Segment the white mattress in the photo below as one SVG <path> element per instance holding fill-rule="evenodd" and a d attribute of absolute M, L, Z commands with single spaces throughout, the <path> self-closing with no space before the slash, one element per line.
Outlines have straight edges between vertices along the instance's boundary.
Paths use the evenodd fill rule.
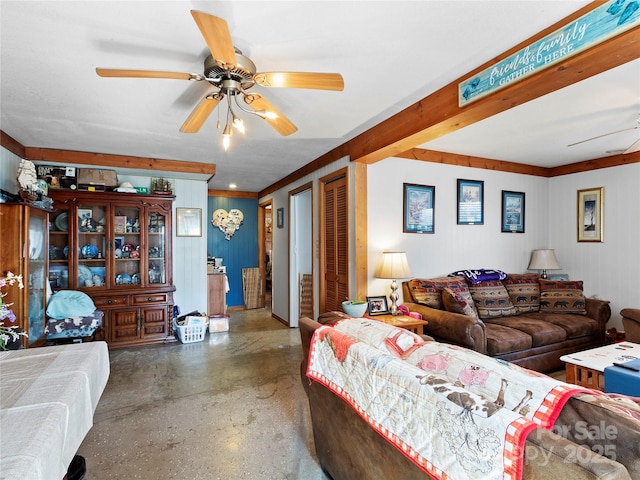
<path fill-rule="evenodd" d="M 93 424 L 93 414 L 109 377 L 109 357 L 106 342 L 89 342 L 76 344 L 0 352 L 0 477 L 8 479 L 62 479 L 85 436 Z"/>

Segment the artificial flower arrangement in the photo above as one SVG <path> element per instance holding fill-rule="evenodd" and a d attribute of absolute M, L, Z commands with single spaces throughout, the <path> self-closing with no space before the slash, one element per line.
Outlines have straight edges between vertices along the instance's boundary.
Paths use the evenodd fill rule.
<path fill-rule="evenodd" d="M 0 350 L 6 350 L 8 343 L 18 340 L 22 336 L 27 337 L 27 335 L 24 331 L 20 330 L 18 326 L 4 325 L 7 321 L 11 323 L 16 322 L 16 317 L 13 311 L 9 308 L 13 303 L 4 303 L 3 299 L 8 293 L 2 293 L 2 288 L 6 286 L 13 286 L 17 284 L 20 289 L 25 288 L 24 287 L 21 275 L 16 275 L 11 272 L 8 272 L 6 277 L 0 277 Z"/>

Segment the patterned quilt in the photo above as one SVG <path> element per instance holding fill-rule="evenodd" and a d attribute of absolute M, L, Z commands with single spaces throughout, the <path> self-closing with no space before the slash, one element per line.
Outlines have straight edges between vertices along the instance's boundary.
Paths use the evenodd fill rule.
<path fill-rule="evenodd" d="M 375 320 L 359 318 L 317 328 L 312 339 L 307 372 L 308 377 L 324 385 L 351 405 L 361 417 L 413 462 L 436 479 L 519 479 L 522 474 L 524 446 L 527 435 L 535 428 L 551 428 L 562 407 L 572 394 L 586 390 L 554 380 L 549 377 L 463 348 L 436 342 L 425 342 L 420 336 Z"/>

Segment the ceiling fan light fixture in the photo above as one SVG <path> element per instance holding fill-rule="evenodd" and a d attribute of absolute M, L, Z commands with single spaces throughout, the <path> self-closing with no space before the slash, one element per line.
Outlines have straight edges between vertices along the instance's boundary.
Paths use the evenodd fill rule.
<path fill-rule="evenodd" d="M 223 147 L 225 151 L 227 151 L 230 145 L 231 135 L 232 137 L 232 130 L 229 124 L 226 124 L 224 130 L 222 134 L 223 138 Z"/>
<path fill-rule="evenodd" d="M 232 123 L 233 127 L 234 127 L 243 134 L 245 134 L 245 127 L 242 119 L 232 114 L 233 116 L 233 121 Z"/>

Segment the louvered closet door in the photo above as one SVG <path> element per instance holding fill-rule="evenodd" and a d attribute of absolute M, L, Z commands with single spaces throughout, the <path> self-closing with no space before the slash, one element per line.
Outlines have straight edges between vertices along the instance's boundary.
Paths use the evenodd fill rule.
<path fill-rule="evenodd" d="M 323 201 L 324 215 L 323 237 L 324 263 L 323 268 L 324 274 L 323 297 L 321 301 L 321 308 L 323 312 L 334 310 L 341 311 L 341 302 L 348 298 L 348 211 L 347 180 L 345 176 L 324 185 Z"/>

